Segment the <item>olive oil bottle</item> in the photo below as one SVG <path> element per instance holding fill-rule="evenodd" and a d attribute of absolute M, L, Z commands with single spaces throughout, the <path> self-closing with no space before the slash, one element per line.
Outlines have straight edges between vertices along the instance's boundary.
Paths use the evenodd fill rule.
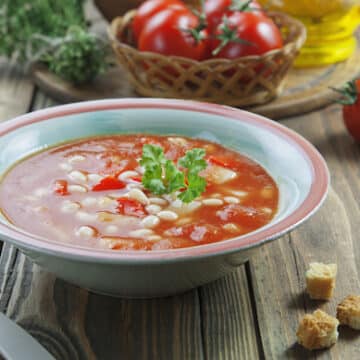
<path fill-rule="evenodd" d="M 354 33 L 360 22 L 360 1 L 343 0 L 261 0 L 262 5 L 270 9 L 285 12 L 297 18 L 303 22 L 307 29 L 307 40 L 298 57 L 295 62 L 295 66 L 300 67 L 305 67 L 326 65 L 342 61 L 350 57 L 356 48 L 357 42 Z"/>

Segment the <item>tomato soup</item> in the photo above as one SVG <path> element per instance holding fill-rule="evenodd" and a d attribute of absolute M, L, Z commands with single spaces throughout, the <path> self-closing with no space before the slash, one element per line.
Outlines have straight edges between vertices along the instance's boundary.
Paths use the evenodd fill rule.
<path fill-rule="evenodd" d="M 11 223 L 31 233 L 56 241 L 96 248 L 119 250 L 156 250 L 196 246 L 221 241 L 251 232 L 269 223 L 277 211 L 279 192 L 274 180 L 260 165 L 243 155 L 212 142 L 184 137 L 143 135 L 106 136 L 84 139 L 57 146 L 31 156 L 16 164 L 5 174 L 0 185 L 0 207 L 2 212 Z M 206 180 L 206 187 L 200 195 L 189 202 L 183 202 L 179 197 L 183 189 L 157 196 L 145 187 L 143 179 L 145 168 L 139 164 L 145 144 L 152 144 L 162 149 L 166 159 L 172 160 L 174 164 L 190 150 L 196 148 L 205 149 L 206 168 L 200 171 L 198 175 Z"/>

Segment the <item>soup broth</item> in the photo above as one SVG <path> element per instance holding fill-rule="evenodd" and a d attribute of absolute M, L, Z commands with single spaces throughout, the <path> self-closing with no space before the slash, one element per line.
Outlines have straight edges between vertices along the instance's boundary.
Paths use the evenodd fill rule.
<path fill-rule="evenodd" d="M 125 250 L 156 250 L 196 246 L 221 241 L 251 232 L 269 223 L 277 211 L 279 192 L 274 180 L 261 166 L 249 158 L 215 143 L 204 140 L 173 136 L 159 136 L 141 134 L 106 136 L 84 139 L 57 146 L 31 156 L 14 165 L 5 175 L 0 186 L 0 209 L 11 223 L 29 232 L 55 241 L 102 249 Z M 188 203 L 181 201 L 179 195 L 183 189 L 168 194 L 154 195 L 143 184 L 144 167 L 139 164 L 145 143 L 163 148 L 164 156 L 175 163 L 190 150 L 196 148 L 204 149 L 207 167 L 198 174 L 206 180 L 205 192 Z"/>

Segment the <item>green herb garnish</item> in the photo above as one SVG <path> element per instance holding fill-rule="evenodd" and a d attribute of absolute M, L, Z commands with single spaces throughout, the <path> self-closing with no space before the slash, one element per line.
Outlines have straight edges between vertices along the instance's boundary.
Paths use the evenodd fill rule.
<path fill-rule="evenodd" d="M 196 148 L 187 151 L 184 157 L 180 158 L 176 165 L 172 160 L 166 159 L 162 148 L 151 144 L 145 144 L 143 148 L 142 158 L 140 164 L 145 168 L 145 172 L 142 178 L 142 183 L 144 187 L 156 195 L 170 194 L 178 190 L 182 192 L 177 196 L 185 203 L 189 203 L 203 193 L 206 187 L 206 181 L 203 177 L 199 176 L 199 172 L 205 169 L 207 165 L 204 159 L 205 153 L 205 149 Z"/>
<path fill-rule="evenodd" d="M 79 84 L 90 81 L 97 75 L 105 70 L 110 64 L 108 57 L 110 47 L 107 42 L 89 31 L 83 6 L 84 0 L 0 0 L 0 54 L 16 61 L 21 65 L 25 64 L 30 65 L 35 62 L 41 62 L 48 66 L 49 70 L 72 83 Z"/>

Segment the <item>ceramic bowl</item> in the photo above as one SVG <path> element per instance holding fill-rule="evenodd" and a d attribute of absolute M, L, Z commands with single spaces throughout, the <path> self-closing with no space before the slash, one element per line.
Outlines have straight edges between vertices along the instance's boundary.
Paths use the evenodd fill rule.
<path fill-rule="evenodd" d="M 311 144 L 296 133 L 277 123 L 257 115 L 229 107 L 188 101 L 156 99 L 114 99 L 79 103 L 44 109 L 11 120 L 0 125 L 0 174 L 20 159 L 32 153 L 64 141 L 103 134 L 132 133 L 176 134 L 216 141 L 247 155 L 262 165 L 274 178 L 280 190 L 280 203 L 278 213 L 270 223 L 254 232 L 221 242 L 176 250 L 140 251 L 128 251 L 98 250 L 58 242 L 30 234 L 8 223 L 5 218 L 0 218 L 0 237 L 17 247 L 34 262 L 70 282 L 99 293 L 125 297 L 155 297 L 179 293 L 222 277 L 247 260 L 258 248 L 288 232 L 310 217 L 321 205 L 327 193 L 329 182 L 329 173 L 323 158 Z"/>

